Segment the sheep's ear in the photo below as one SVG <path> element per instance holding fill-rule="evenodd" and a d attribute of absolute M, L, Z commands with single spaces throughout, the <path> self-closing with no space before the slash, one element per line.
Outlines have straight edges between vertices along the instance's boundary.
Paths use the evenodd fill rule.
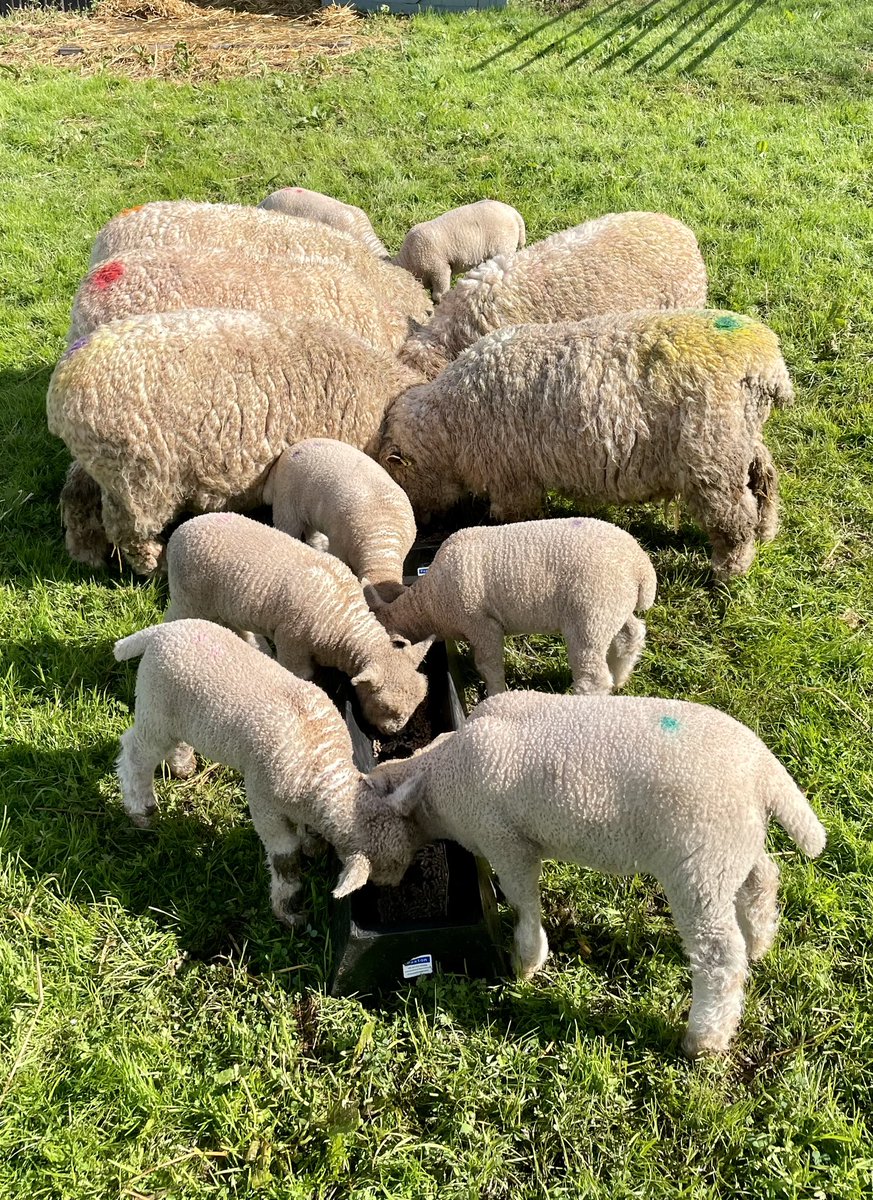
<path fill-rule="evenodd" d="M 337 884 L 332 893 L 334 898 L 340 899 L 363 887 L 369 879 L 371 867 L 370 860 L 363 853 L 355 852 L 346 861 Z"/>
<path fill-rule="evenodd" d="M 422 332 L 427 326 L 410 316 L 407 318 L 408 322 L 408 336 L 413 336 Z"/>
<path fill-rule="evenodd" d="M 409 817 L 418 805 L 421 797 L 422 785 L 422 778 L 420 773 L 416 773 L 402 783 L 393 791 L 385 795 L 384 799 L 389 808 L 401 817 Z"/>
<path fill-rule="evenodd" d="M 351 679 L 351 685 L 356 688 L 362 684 L 368 683 L 374 688 L 379 686 L 382 681 L 382 672 L 378 666 L 372 664 L 359 674 Z"/>
<path fill-rule="evenodd" d="M 429 637 L 409 647 L 405 653 L 416 666 L 422 662 L 431 646 L 436 639 L 435 635 L 430 635 Z"/>
<path fill-rule="evenodd" d="M 400 448 L 394 445 L 389 445 L 380 456 L 385 463 L 394 465 L 409 466 L 413 465 L 412 460 L 410 459 L 401 452 Z"/>

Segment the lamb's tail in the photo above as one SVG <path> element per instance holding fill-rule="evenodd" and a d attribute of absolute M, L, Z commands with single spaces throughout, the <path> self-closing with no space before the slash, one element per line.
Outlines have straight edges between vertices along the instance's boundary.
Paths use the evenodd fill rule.
<path fill-rule="evenodd" d="M 803 852 L 811 857 L 817 857 L 824 849 L 826 842 L 826 831 L 803 794 L 780 762 L 771 756 L 770 770 L 765 780 L 764 801 L 767 809 L 792 838 Z"/>
<path fill-rule="evenodd" d="M 149 643 L 156 633 L 162 629 L 161 624 L 148 627 L 118 641 L 114 644 L 114 655 L 117 661 L 123 661 L 138 657 L 144 653 Z"/>

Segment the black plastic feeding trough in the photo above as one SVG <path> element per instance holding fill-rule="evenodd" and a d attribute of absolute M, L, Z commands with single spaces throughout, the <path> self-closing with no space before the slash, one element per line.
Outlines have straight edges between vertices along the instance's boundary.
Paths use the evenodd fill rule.
<path fill-rule="evenodd" d="M 397 888 L 367 886 L 333 905 L 332 928 L 335 967 L 331 991 L 334 995 L 371 994 L 393 990 L 417 976 L 439 974 L 494 978 L 504 974 L 505 962 L 500 946 L 499 920 L 490 867 L 454 842 L 440 841 L 423 848 Z M 429 683 L 428 696 L 401 734 L 376 742 L 366 728 L 350 689 L 339 699 L 352 739 L 356 764 L 361 770 L 370 771 L 378 759 L 404 757 L 439 734 L 459 728 L 465 719 L 454 670 L 454 655 L 440 642 L 430 648 L 425 664 Z M 405 567 L 415 573 L 423 559 L 433 556 L 433 547 L 414 549 Z"/>

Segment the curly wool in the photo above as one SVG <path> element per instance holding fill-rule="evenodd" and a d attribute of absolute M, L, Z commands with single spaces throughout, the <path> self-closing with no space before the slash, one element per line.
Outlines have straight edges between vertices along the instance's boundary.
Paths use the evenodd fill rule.
<path fill-rule="evenodd" d="M 377 609 L 377 617 L 391 630 L 414 639 L 431 633 L 442 639 L 462 639 L 470 644 L 478 670 L 491 694 L 504 691 L 503 638 L 512 634 L 560 634 L 565 638 L 576 693 L 608 692 L 625 683 L 641 653 L 645 639 L 645 623 L 632 614 L 648 609 L 654 601 L 657 583 L 654 569 L 645 551 L 630 534 L 606 522 L 578 517 L 527 522 L 505 526 L 468 528 L 453 534 L 442 543 L 426 573 L 392 603 Z"/>
<path fill-rule="evenodd" d="M 607 313 L 643 309 L 678 309 L 706 304 L 707 278 L 705 266 L 694 234 L 686 225 L 664 214 L 632 212 L 604 216 L 555 234 L 512 256 L 500 256 L 467 273 L 438 306 L 429 324 L 411 335 L 400 356 L 432 379 L 447 363 L 482 336 L 504 327 L 524 323 L 578 320 Z"/>
<path fill-rule="evenodd" d="M 282 214 L 301 217 L 326 224 L 359 239 L 377 257 L 388 259 L 388 252 L 377 236 L 367 213 L 362 209 L 318 192 L 298 187 L 286 187 L 270 193 L 259 205 L 261 209 Z"/>
<path fill-rule="evenodd" d="M 268 470 L 287 446 L 308 436 L 333 436 L 374 453 L 386 405 L 420 378 L 351 334 L 316 322 L 292 321 L 280 314 L 196 310 L 131 318 L 100 326 L 90 337 L 73 344 L 57 366 L 48 388 L 47 409 L 49 429 L 65 441 L 72 455 L 101 489 L 103 526 L 109 540 L 119 546 L 136 570 L 146 573 L 156 568 L 163 548 L 158 540 L 163 527 L 180 514 L 259 505 Z"/>
<path fill-rule="evenodd" d="M 525 225 L 521 214 L 509 205 L 493 200 L 487 199 L 453 209 L 429 221 L 414 225 L 409 231 L 394 262 L 414 275 L 432 294 L 435 303 L 439 303 L 450 289 L 452 275 L 464 271 L 498 255 L 511 255 L 525 245 Z"/>
<path fill-rule="evenodd" d="M 393 640 L 367 607 L 360 585 L 346 565 L 331 555 L 321 553 L 284 533 L 234 513 L 211 513 L 184 522 L 169 538 L 166 557 L 171 601 L 164 620 L 198 617 L 273 641 L 279 663 L 302 678 L 312 678 L 314 663 L 340 670 L 351 678 L 367 720 L 388 734 L 399 732 L 426 695 L 427 681 L 417 668 L 431 642 L 415 647 Z"/>
<path fill-rule="evenodd" d="M 386 414 L 379 459 L 408 494 L 419 518 L 447 508 L 466 493 L 488 494 L 494 519 L 508 521 L 538 516 L 547 489 L 578 499 L 603 503 L 633 503 L 682 497 L 711 540 L 713 569 L 724 579 L 747 570 L 754 556 L 755 540 L 773 538 L 777 523 L 777 478 L 761 433 L 771 407 L 791 401 L 792 388 L 775 333 L 757 321 L 731 313 L 705 311 L 615 314 L 581 322 L 517 326 L 482 338 L 432 381 L 400 395 Z"/>
<path fill-rule="evenodd" d="M 121 661 L 142 655 L 137 677 L 135 723 L 123 734 L 117 766 L 125 810 L 138 827 L 150 826 L 156 807 L 153 783 L 155 768 L 166 759 L 176 775 L 191 775 L 195 768 L 193 748 L 242 772 L 254 826 L 267 852 L 273 911 L 279 920 L 292 925 L 299 919 L 294 907 L 299 890 L 298 857 L 309 828 L 332 844 L 345 863 L 344 880 L 371 873 L 387 884 L 396 884 L 420 843 L 411 824 L 388 810 L 353 764 L 351 739 L 338 711 L 321 689 L 294 676 L 225 629 L 201 620 L 186 620 L 147 628 L 115 644 L 115 657 Z"/>
<path fill-rule="evenodd" d="M 72 342 L 106 322 L 140 314 L 176 311 L 202 307 L 290 313 L 296 318 L 317 319 L 346 329 L 378 348 L 395 354 L 409 334 L 410 322 L 424 320 L 432 308 L 424 290 L 403 270 L 373 257 L 361 264 L 350 265 L 341 257 L 328 257 L 285 255 L 257 263 L 238 250 L 199 251 L 195 256 L 188 249 L 128 250 L 90 270 L 75 296 L 68 342 Z"/>
<path fill-rule="evenodd" d="M 202 203 L 185 200 L 151 202 L 125 211 L 112 218 L 97 234 L 89 262 L 92 267 L 129 250 L 164 249 L 213 249 L 238 250 L 253 258 L 261 259 L 304 251 L 311 255 L 335 256 L 365 269 L 374 256 L 359 239 L 323 223 L 243 205 Z"/>
<path fill-rule="evenodd" d="M 273 525 L 295 538 L 327 536 L 330 553 L 342 560 L 378 596 L 389 601 L 403 590 L 403 563 L 416 537 L 415 517 L 406 494 L 374 460 L 352 446 L 330 439 L 319 438 L 303 441 L 286 450 L 272 467 L 264 488 L 264 501 L 273 507 Z"/>
<path fill-rule="evenodd" d="M 533 692 L 515 692 L 488 699 L 473 710 L 465 726 L 408 760 L 381 765 L 369 777 L 403 815 L 413 815 L 427 838 L 452 838 L 490 862 L 517 917 L 515 940 L 519 972 L 530 978 L 544 963 L 549 948 L 541 923 L 539 880 L 542 859 L 569 861 L 614 875 L 652 874 L 660 881 L 692 964 L 693 1000 L 684 1048 L 691 1056 L 725 1051 L 739 1021 L 747 963 L 768 950 L 776 933 L 778 869 L 764 850 L 768 820 L 773 815 L 806 854 L 816 857 L 825 845 L 825 831 L 790 775 L 753 732 L 727 715 L 707 706 L 655 698 L 549 696 Z"/>

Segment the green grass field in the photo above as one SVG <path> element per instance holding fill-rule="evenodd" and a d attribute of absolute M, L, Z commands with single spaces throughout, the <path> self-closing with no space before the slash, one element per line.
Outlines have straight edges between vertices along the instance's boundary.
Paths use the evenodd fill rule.
<path fill-rule="evenodd" d="M 0 455 L 1 808 L 0 895 L 0 1196 L 22 1200 L 105 1197 L 447 1198 L 660 1197 L 848 1198 L 873 1195 L 873 408 L 873 3 L 869 0 L 727 3 L 705 0 L 621 0 L 568 10 L 526 8 L 404 23 L 396 46 L 294 74 L 200 88 L 40 70 L 0 71 Z M 783 532 L 730 592 L 710 584 L 703 537 L 684 522 L 677 533 L 654 507 L 611 514 L 650 549 L 662 582 L 645 657 L 628 690 L 711 702 L 754 727 L 795 775 L 828 825 L 829 847 L 813 865 L 775 827 L 770 839 L 783 871 L 784 920 L 776 949 L 752 972 L 742 1030 L 727 1061 L 690 1066 L 677 1049 L 690 998 L 689 975 L 661 893 L 648 879 L 617 881 L 549 864 L 543 892 L 553 957 L 533 984 L 425 981 L 378 1007 L 328 997 L 327 864 L 309 877 L 311 925 L 292 938 L 271 919 L 262 854 L 234 774 L 209 765 L 189 783 L 158 783 L 163 814 L 154 833 L 135 832 L 123 817 L 112 767 L 119 735 L 130 720 L 134 672 L 112 660 L 111 641 L 160 617 L 163 585 L 76 568 L 64 551 L 56 502 L 68 455 L 45 431 L 44 394 L 94 232 L 119 208 L 166 196 L 253 202 L 281 183 L 308 185 L 364 206 L 392 248 L 412 222 L 485 194 L 509 200 L 526 215 L 531 240 L 609 209 L 667 210 L 696 229 L 710 270 L 712 303 L 758 315 L 778 331 L 799 393 L 795 407 L 771 418 L 767 435 L 783 480 Z M 564 690 L 570 685 L 562 648 L 535 638 L 514 648 L 512 683 Z"/>

